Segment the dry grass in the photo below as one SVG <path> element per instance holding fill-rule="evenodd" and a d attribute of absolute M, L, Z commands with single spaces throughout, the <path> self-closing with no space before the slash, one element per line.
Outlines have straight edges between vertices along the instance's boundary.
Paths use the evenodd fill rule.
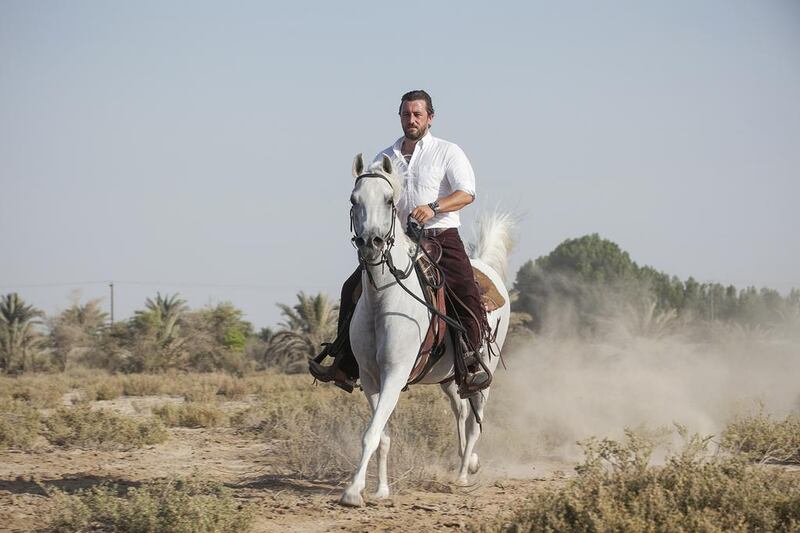
<path fill-rule="evenodd" d="M 264 399 L 262 403 L 237 414 L 232 420 L 233 425 L 258 433 L 274 442 L 293 473 L 314 478 L 340 478 L 352 473 L 361 450 L 361 437 L 370 418 L 370 410 L 362 393 L 347 394 L 331 386 L 310 387 L 310 380 L 304 376 L 264 376 L 272 386 L 256 392 Z M 404 393 L 389 425 L 392 447 L 390 454 L 390 471 L 395 483 L 418 480 L 430 475 L 430 471 L 456 459 L 457 451 L 454 420 L 447 402 L 438 387 L 418 387 Z"/>
<path fill-rule="evenodd" d="M 52 415 L 44 418 L 44 435 L 52 444 L 68 447 L 81 447 L 107 449 L 121 448 L 125 449 L 160 443 L 168 439 L 168 434 L 160 419 L 151 417 L 143 420 L 139 420 L 102 410 L 93 411 L 87 405 L 68 408 L 60 408 Z"/>
<path fill-rule="evenodd" d="M 229 490 L 220 485 L 199 483 L 194 481 L 163 481 L 150 483 L 123 491 L 114 486 L 103 485 L 71 495 L 58 491 L 53 493 L 55 514 L 50 521 L 49 530 L 54 533 L 108 531 L 124 533 L 237 533 L 248 531 L 254 514 L 249 507 L 243 507 L 233 498 Z"/>
<path fill-rule="evenodd" d="M 14 378 L 8 377 L 0 377 L 0 397 L 11 398 L 26 402 L 32 407 L 38 409 L 55 407 L 59 405 L 64 394 L 69 390 L 68 379 L 60 375 L 41 374 L 43 375 L 28 375 Z"/>
<path fill-rule="evenodd" d="M 167 426 L 172 427 L 205 428 L 216 427 L 221 425 L 227 421 L 227 415 L 215 405 L 206 403 L 196 403 L 192 402 L 177 405 L 172 403 L 166 403 L 153 409 L 153 414 L 160 418 Z"/>
<path fill-rule="evenodd" d="M 40 432 L 40 416 L 37 410 L 25 402 L 18 400 L 0 399 L 0 448 L 13 448 L 30 449 Z"/>
<path fill-rule="evenodd" d="M 163 375 L 145 374 L 133 374 L 123 377 L 122 383 L 124 396 L 155 396 L 165 394 L 173 383 Z"/>
<path fill-rule="evenodd" d="M 735 454 L 743 454 L 753 461 L 764 463 L 789 463 L 800 464 L 800 415 L 790 415 L 782 420 L 775 420 L 762 410 L 752 414 L 738 416 L 731 421 L 721 435 L 721 447 Z"/>
<path fill-rule="evenodd" d="M 797 531 L 800 526 L 800 479 L 796 474 L 755 466 L 740 457 L 709 456 L 705 447 L 711 438 L 688 437 L 684 431 L 685 444 L 682 450 L 668 457 L 664 466 L 651 466 L 650 459 L 653 449 L 652 442 L 628 431 L 625 442 L 592 439 L 582 444 L 587 458 L 576 467 L 577 477 L 534 493 L 526 504 L 509 517 L 475 527 L 480 531 L 544 531 L 548 532 L 581 531 Z"/>

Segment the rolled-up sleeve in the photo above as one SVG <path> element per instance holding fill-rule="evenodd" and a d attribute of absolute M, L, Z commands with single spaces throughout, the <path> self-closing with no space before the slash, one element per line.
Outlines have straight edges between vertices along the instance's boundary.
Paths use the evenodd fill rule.
<path fill-rule="evenodd" d="M 453 191 L 460 190 L 465 192 L 475 197 L 476 193 L 475 177 L 473 169 L 464 151 L 458 145 L 452 144 L 448 147 L 448 153 L 446 159 L 446 171 L 445 175 Z"/>

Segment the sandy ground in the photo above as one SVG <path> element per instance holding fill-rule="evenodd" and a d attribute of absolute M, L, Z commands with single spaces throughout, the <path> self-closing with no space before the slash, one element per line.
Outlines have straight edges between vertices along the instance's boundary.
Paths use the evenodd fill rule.
<path fill-rule="evenodd" d="M 229 428 L 203 429 L 172 428 L 170 440 L 162 444 L 128 451 L 64 450 L 44 443 L 33 452 L 0 451 L 0 531 L 35 531 L 45 524 L 53 505 L 45 492 L 49 486 L 71 491 L 105 482 L 134 486 L 145 480 L 196 475 L 199 479 L 222 482 L 232 489 L 236 497 L 255 506 L 257 511 L 253 531 L 266 532 L 289 531 L 420 531 L 465 529 L 471 522 L 508 512 L 538 484 L 551 482 L 553 466 L 537 469 L 537 478 L 515 479 L 500 472 L 479 472 L 473 486 L 463 488 L 439 481 L 432 481 L 411 489 L 400 489 L 388 500 L 374 501 L 369 499 L 370 483 L 365 494 L 367 505 L 359 509 L 344 508 L 336 503 L 344 487 L 344 482 L 309 480 L 288 474 L 281 458 L 267 442 Z M 113 409 L 130 415 L 145 412 L 149 404 L 162 403 L 166 398 L 122 399 L 106 402 L 95 402 L 95 406 Z"/>

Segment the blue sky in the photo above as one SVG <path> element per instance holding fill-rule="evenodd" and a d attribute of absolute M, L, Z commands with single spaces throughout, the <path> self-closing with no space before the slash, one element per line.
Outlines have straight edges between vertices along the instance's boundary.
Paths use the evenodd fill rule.
<path fill-rule="evenodd" d="M 437 114 L 432 133 L 462 145 L 475 167 L 479 199 L 464 212 L 465 235 L 476 213 L 499 205 L 521 216 L 513 272 L 526 260 L 548 253 L 562 240 L 596 232 L 618 243 L 636 261 L 684 278 L 787 289 L 800 285 L 800 214 L 800 4 L 793 1 L 444 3 L 296 2 L 284 5 L 261 2 L 0 2 L 0 292 L 14 292 L 50 313 L 67 306 L 75 289 L 83 299 L 108 296 L 107 282 L 116 281 L 116 317 L 125 317 L 156 292 L 179 292 L 195 307 L 232 300 L 258 328 L 280 320 L 276 302 L 294 303 L 297 291 L 337 293 L 355 263 L 347 221 L 351 161 L 356 152 L 374 154 L 401 135 L 396 111 L 401 93 L 425 87 L 433 96 Z"/>

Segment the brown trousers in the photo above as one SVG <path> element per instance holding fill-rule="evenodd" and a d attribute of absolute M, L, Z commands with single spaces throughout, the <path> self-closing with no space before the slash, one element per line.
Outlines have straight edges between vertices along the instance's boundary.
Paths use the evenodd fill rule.
<path fill-rule="evenodd" d="M 442 256 L 439 262 L 439 266 L 443 273 L 447 284 L 463 303 L 468 307 L 472 314 L 454 301 L 448 299 L 448 314 L 455 314 L 467 330 L 467 341 L 473 350 L 481 346 L 481 325 L 472 318 L 474 314 L 480 321 L 485 313 L 480 297 L 478 285 L 475 281 L 470 262 L 463 243 L 456 228 L 449 228 L 434 236 L 426 237 L 438 242 L 442 249 Z M 339 335 L 345 334 L 347 338 L 343 347 L 346 352 L 339 367 L 351 377 L 358 377 L 358 366 L 352 353 L 348 332 L 341 330 L 349 326 L 350 318 L 356 306 L 353 296 L 361 282 L 361 270 L 359 266 L 345 282 L 342 288 L 338 327 Z"/>

